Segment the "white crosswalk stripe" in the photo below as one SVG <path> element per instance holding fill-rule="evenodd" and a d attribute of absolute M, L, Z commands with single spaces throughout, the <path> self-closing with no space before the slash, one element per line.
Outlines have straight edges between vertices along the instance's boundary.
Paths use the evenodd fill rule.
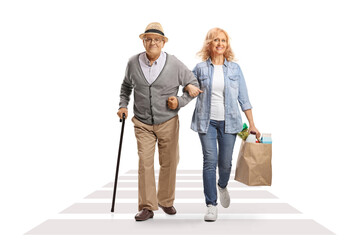
<path fill-rule="evenodd" d="M 270 191 L 270 187 L 249 187 L 233 180 L 229 181 L 229 190 L 231 198 L 231 206 L 226 209 L 219 206 L 219 213 L 218 220 L 210 225 L 202 220 L 206 208 L 203 195 L 201 170 L 178 170 L 175 206 L 178 212 L 175 216 L 168 216 L 160 210 L 155 212 L 154 218 L 141 223 L 135 221 L 134 216 L 137 210 L 137 170 L 131 170 L 119 177 L 115 213 L 110 213 L 113 182 L 107 184 L 87 196 L 80 202 L 75 203 L 62 211 L 57 215 L 32 229 L 25 235 L 75 235 L 79 236 L 92 235 L 184 235 L 294 235 L 320 235 L 327 236 L 334 235 L 334 233 L 275 196 Z"/>

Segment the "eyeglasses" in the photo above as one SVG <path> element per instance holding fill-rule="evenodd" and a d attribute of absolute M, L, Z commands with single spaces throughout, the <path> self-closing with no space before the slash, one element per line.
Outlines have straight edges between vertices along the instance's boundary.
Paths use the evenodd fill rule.
<path fill-rule="evenodd" d="M 157 44 L 161 42 L 162 40 L 163 42 L 163 39 L 157 38 L 154 39 L 150 38 L 143 38 L 144 41 L 148 43 L 151 43 L 152 41 L 156 42 L 154 43 Z"/>

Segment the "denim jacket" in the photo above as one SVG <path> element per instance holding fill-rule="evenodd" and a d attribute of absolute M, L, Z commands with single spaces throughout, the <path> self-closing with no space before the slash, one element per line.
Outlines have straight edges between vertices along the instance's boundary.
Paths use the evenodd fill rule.
<path fill-rule="evenodd" d="M 237 63 L 230 62 L 225 59 L 223 66 L 224 76 L 224 94 L 225 116 L 225 133 L 239 133 L 242 129 L 242 120 L 238 104 L 239 103 L 242 110 L 243 111 L 253 108 L 252 107 L 249 100 L 246 84 L 240 67 Z M 196 104 L 192 119 L 191 128 L 193 130 L 200 133 L 206 133 L 208 129 L 210 121 L 212 86 L 214 67 L 210 58 L 208 60 L 197 64 L 193 71 L 193 72 L 199 83 L 200 88 L 203 92 L 198 95 Z"/>

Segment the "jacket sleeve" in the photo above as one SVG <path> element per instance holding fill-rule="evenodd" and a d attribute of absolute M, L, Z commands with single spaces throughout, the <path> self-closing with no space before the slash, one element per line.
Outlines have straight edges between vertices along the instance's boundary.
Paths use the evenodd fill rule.
<path fill-rule="evenodd" d="M 184 87 L 188 85 L 189 84 L 191 84 L 197 87 L 199 87 L 198 81 L 194 75 L 193 72 L 188 69 L 184 64 L 179 61 L 180 68 L 179 71 L 178 80 L 179 78 L 179 84 Z M 178 109 L 185 106 L 187 104 L 194 98 L 189 95 L 188 92 L 184 91 L 183 92 L 182 96 L 177 96 L 178 102 L 179 104 Z"/>
<path fill-rule="evenodd" d="M 246 83 L 241 69 L 239 65 L 237 65 L 240 78 L 239 81 L 239 86 L 238 101 L 243 112 L 244 111 L 250 109 L 252 109 L 252 106 L 249 100 L 249 98 Z"/>
<path fill-rule="evenodd" d="M 120 98 L 119 109 L 122 108 L 127 108 L 128 104 L 130 100 L 130 96 L 132 92 L 133 86 L 131 79 L 130 81 L 129 66 L 129 62 L 128 64 L 125 72 L 125 76 L 122 83 L 120 93 Z"/>

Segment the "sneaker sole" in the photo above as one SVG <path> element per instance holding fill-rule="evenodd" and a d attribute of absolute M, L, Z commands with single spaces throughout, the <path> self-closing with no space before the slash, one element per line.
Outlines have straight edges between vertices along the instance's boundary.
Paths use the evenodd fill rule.
<path fill-rule="evenodd" d="M 215 222 L 217 220 L 205 220 L 203 221 L 210 222 Z"/>

